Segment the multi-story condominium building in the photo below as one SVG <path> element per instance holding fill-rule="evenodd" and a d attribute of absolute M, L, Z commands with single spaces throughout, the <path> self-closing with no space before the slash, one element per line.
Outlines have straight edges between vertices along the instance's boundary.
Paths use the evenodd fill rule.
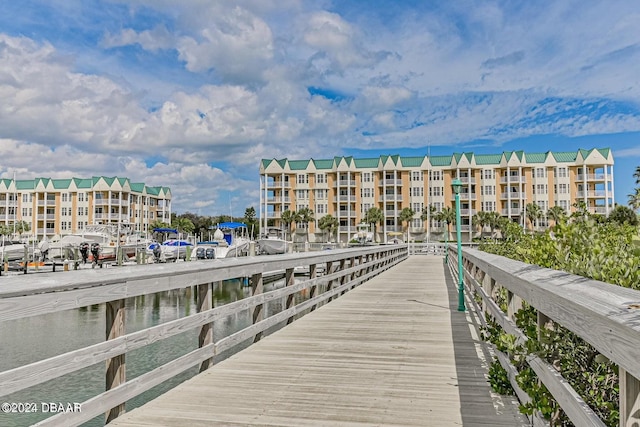
<path fill-rule="evenodd" d="M 424 240 L 428 229 L 432 238 L 441 238 L 444 232 L 443 224 L 423 221 L 420 217 L 425 207 L 432 205 L 438 213 L 446 206 L 455 207 L 455 197 L 451 185 L 453 179 L 458 177 L 464 185 L 461 194 L 461 225 L 467 239 L 473 237 L 477 231 L 472 228 L 472 216 L 480 211 L 494 211 L 525 225 L 524 209 L 528 203 L 536 203 L 545 213 L 551 207 L 559 205 L 568 213 L 576 209 L 571 205 L 582 200 L 591 212 L 606 215 L 614 208 L 613 156 L 609 148 L 564 152 L 526 153 L 522 151 L 506 152 L 499 154 L 456 153 L 449 156 L 404 157 L 396 155 L 386 155 L 375 158 L 336 157 L 332 159 L 314 160 L 262 159 L 260 166 L 260 215 L 263 227 L 270 225 L 287 229 L 281 220 L 283 212 L 307 207 L 314 211 L 315 221 L 309 224 L 297 224 L 297 229 L 309 235 L 310 240 L 320 241 L 322 234 L 317 221 L 328 213 L 339 220 L 338 239 L 347 242 L 356 232 L 356 228 L 370 208 L 377 207 L 383 211 L 385 219 L 379 230 L 379 241 L 387 241 L 390 233 L 408 232 L 411 239 Z M 405 206 L 417 212 L 406 230 L 400 220 L 399 214 Z"/>
<path fill-rule="evenodd" d="M 90 224 L 129 224 L 130 228 L 137 232 L 147 232 L 149 224 L 157 220 L 171 222 L 171 190 L 167 187 L 151 187 L 141 183 L 132 183 L 128 178 L 108 177 L 93 177 L 86 179 L 77 178 L 65 179 L 38 178 L 29 180 L 0 179 L 0 225 L 10 226 L 17 221 L 24 221 L 30 225 L 29 235 L 41 241 L 45 236 L 49 238 L 78 232 Z"/>

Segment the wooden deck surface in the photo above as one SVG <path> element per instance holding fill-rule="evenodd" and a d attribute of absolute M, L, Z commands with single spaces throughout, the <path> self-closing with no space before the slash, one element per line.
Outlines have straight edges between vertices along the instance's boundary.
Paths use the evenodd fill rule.
<path fill-rule="evenodd" d="M 472 326 L 470 314 L 458 312 L 455 286 L 445 272 L 441 257 L 413 256 L 407 260 L 351 291 L 161 396 L 113 421 L 110 426 L 457 426 L 515 426 L 528 425 L 518 411 L 513 399 L 492 395 L 486 379 L 488 355 Z"/>

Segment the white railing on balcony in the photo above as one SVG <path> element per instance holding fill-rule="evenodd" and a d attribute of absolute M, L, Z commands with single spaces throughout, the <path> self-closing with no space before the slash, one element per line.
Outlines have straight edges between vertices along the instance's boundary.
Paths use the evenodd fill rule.
<path fill-rule="evenodd" d="M 521 211 L 521 209 L 519 208 L 511 208 L 511 216 L 518 215 L 520 215 Z M 509 215 L 509 213 L 508 209 L 502 209 L 502 215 Z"/>
<path fill-rule="evenodd" d="M 604 181 L 605 179 L 605 175 L 600 173 L 596 174 L 586 174 L 587 181 Z M 584 181 L 585 179 L 585 175 L 583 174 L 578 174 L 577 176 L 577 180 L 580 181 Z"/>
<path fill-rule="evenodd" d="M 334 202 L 339 202 L 337 201 L 344 202 L 355 202 L 356 200 L 356 196 L 354 195 L 341 195 L 339 196 L 335 196 L 334 198 Z"/>
<path fill-rule="evenodd" d="M 503 193 L 501 193 L 501 199 L 517 199 L 526 198 L 526 193 L 514 192 L 505 193 L 507 192 Z"/>
<path fill-rule="evenodd" d="M 604 206 L 598 206 L 596 207 L 590 207 L 588 208 L 591 213 L 602 214 L 606 214 L 607 212 L 606 207 Z"/>
<path fill-rule="evenodd" d="M 505 176 L 501 177 L 501 183 L 517 183 L 521 182 L 525 184 L 526 180 L 525 176 L 514 176 L 504 177 Z"/>
<path fill-rule="evenodd" d="M 383 200 L 390 201 L 402 201 L 403 199 L 403 198 L 402 194 L 385 194 L 381 197 L 383 197 Z"/>
<path fill-rule="evenodd" d="M 397 212 L 393 210 L 385 210 L 384 213 L 385 217 L 389 218 L 390 217 L 394 217 L 399 214 L 400 210 Z"/>
<path fill-rule="evenodd" d="M 280 203 L 284 202 L 286 203 L 290 202 L 290 197 L 286 196 L 287 197 L 268 197 L 267 199 L 267 203 Z"/>
<path fill-rule="evenodd" d="M 340 180 L 334 182 L 334 187 L 340 186 L 341 187 L 350 186 L 354 186 L 356 185 L 356 181 L 354 180 Z"/>
<path fill-rule="evenodd" d="M 291 187 L 290 182 L 286 181 L 284 182 L 284 186 L 282 182 L 283 181 L 275 181 L 271 182 L 268 182 L 267 184 L 267 188 L 289 188 Z"/>
<path fill-rule="evenodd" d="M 402 180 L 400 179 L 385 179 L 380 181 L 380 186 L 386 185 L 384 186 L 397 185 L 402 185 Z"/>
<path fill-rule="evenodd" d="M 603 198 L 607 195 L 606 194 L 604 190 L 591 190 L 587 191 L 578 191 L 577 193 L 577 197 L 580 198 L 584 198 L 585 196 L 591 198 Z"/>
<path fill-rule="evenodd" d="M 460 200 L 476 200 L 477 197 L 475 193 L 469 193 L 463 192 L 465 193 L 460 193 Z M 451 196 L 451 200 L 455 200 L 455 194 L 452 194 Z"/>
<path fill-rule="evenodd" d="M 477 212 L 477 210 L 473 209 L 468 209 L 461 208 L 460 211 L 461 215 L 466 216 L 470 215 L 475 215 Z"/>
<path fill-rule="evenodd" d="M 464 184 L 470 184 L 468 183 L 475 184 L 476 182 L 476 178 L 474 177 L 459 177 L 460 181 Z"/>

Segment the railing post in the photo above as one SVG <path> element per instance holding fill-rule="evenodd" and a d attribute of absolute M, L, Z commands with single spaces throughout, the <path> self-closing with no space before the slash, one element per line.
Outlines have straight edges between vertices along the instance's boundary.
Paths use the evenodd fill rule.
<path fill-rule="evenodd" d="M 111 340 L 119 337 L 125 334 L 125 300 L 110 301 L 106 303 L 106 339 Z M 106 391 L 110 390 L 126 382 L 126 375 L 125 354 L 121 354 L 106 361 Z M 125 412 L 125 403 L 122 403 L 109 410 L 105 415 L 105 423 L 108 423 Z"/>
<path fill-rule="evenodd" d="M 640 380 L 634 377 L 620 366 L 619 367 L 619 394 L 620 400 L 619 404 L 620 412 L 620 427 L 631 427 L 640 425 Z"/>
<path fill-rule="evenodd" d="M 258 295 L 263 293 L 263 276 L 261 272 L 256 274 L 252 275 L 251 282 L 252 296 Z M 252 323 L 255 324 L 263 320 L 264 316 L 264 304 L 258 304 L 253 308 L 252 319 Z M 254 337 L 253 343 L 258 342 L 261 338 L 263 332 L 258 332 Z"/>
<path fill-rule="evenodd" d="M 339 280 L 340 285 L 342 285 L 346 283 L 347 278 L 345 274 L 344 275 L 344 271 L 346 267 L 346 260 L 344 257 L 340 262 L 339 270 L 342 272 L 342 276 L 340 278 L 340 282 Z M 342 295 L 347 292 L 344 290 L 339 294 Z"/>
<path fill-rule="evenodd" d="M 206 284 L 198 285 L 197 290 L 197 312 L 200 313 L 212 309 L 212 286 L 211 282 Z M 200 348 L 213 343 L 213 323 L 207 323 L 201 327 L 199 337 L 199 348 Z M 199 372 L 202 372 L 212 366 L 214 362 L 213 358 L 209 358 L 201 363 Z"/>
<path fill-rule="evenodd" d="M 294 269 L 290 268 L 286 269 L 285 276 L 285 287 L 293 286 L 295 282 Z M 295 306 L 295 295 L 290 293 L 287 297 L 285 309 L 289 309 Z M 294 320 L 294 316 L 290 316 L 287 320 L 287 324 L 291 324 Z"/>
<path fill-rule="evenodd" d="M 313 280 L 317 278 L 317 265 L 312 263 L 309 267 L 310 271 L 309 278 L 310 276 L 310 280 Z M 317 292 L 317 284 L 314 283 L 314 284 L 310 286 L 309 295 L 309 299 L 312 299 L 316 296 Z M 314 311 L 317 307 L 315 303 L 311 308 L 310 311 Z"/>
<path fill-rule="evenodd" d="M 333 262 L 329 261 L 326 264 L 325 276 L 326 275 L 332 274 L 333 264 Z M 331 290 L 333 286 L 333 280 L 329 280 L 327 283 L 327 287 L 326 292 L 332 291 Z M 326 302 L 330 302 L 333 298 L 329 298 Z"/>

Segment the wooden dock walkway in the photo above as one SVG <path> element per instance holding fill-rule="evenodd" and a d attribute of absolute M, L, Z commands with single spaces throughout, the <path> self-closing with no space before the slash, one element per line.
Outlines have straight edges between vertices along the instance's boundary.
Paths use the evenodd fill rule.
<path fill-rule="evenodd" d="M 488 353 L 475 331 L 470 314 L 458 312 L 455 287 L 445 270 L 441 257 L 414 256 L 330 303 L 309 314 L 152 401 L 114 420 L 109 426 L 356 426 L 523 426 L 529 424 L 519 413 L 514 399 L 493 396 L 487 381 Z"/>

